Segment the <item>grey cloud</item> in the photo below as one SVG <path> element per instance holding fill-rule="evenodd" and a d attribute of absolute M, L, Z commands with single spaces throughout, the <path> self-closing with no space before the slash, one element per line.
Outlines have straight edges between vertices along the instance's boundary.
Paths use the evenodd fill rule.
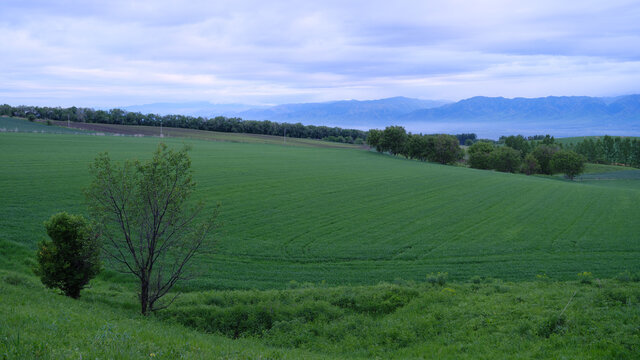
<path fill-rule="evenodd" d="M 640 59 L 640 5 L 630 1 L 585 1 L 577 2 L 539 1 L 519 4 L 509 1 L 468 2 L 464 1 L 423 2 L 407 1 L 306 2 L 280 1 L 273 2 L 239 1 L 235 2 L 114 1 L 108 3 L 85 1 L 7 1 L 0 3 L 0 44 L 10 56 L 1 58 L 0 101 L 28 101 L 31 92 L 35 102 L 50 97 L 53 101 L 88 101 L 84 105 L 114 101 L 112 105 L 182 99 L 239 102 L 277 102 L 331 100 L 349 98 L 365 99 L 400 95 L 452 99 L 478 95 L 527 96 L 562 95 L 616 95 L 622 92 L 638 92 L 638 66 Z"/>

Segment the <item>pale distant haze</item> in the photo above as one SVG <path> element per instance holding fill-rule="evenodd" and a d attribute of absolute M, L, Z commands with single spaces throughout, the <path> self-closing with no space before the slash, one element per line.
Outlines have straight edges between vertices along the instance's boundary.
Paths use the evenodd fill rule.
<path fill-rule="evenodd" d="M 322 1 L 27 1 L 1 0 L 0 5 L 0 103 L 55 106 L 111 107 L 160 102 L 205 101 L 214 103 L 273 104 L 351 99 L 367 100 L 398 96 L 426 99 L 457 100 L 474 96 L 534 97 L 583 95 L 606 96 L 640 93 L 640 2 L 636 1 Z"/>

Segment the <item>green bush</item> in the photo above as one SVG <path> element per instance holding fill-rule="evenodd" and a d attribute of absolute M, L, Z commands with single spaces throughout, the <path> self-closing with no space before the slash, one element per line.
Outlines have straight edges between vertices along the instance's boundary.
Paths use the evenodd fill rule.
<path fill-rule="evenodd" d="M 574 177 L 584 172 L 585 164 L 585 160 L 583 156 L 576 153 L 572 151 L 566 150 L 562 150 L 555 153 L 552 157 L 550 163 L 551 168 L 553 172 L 558 173 L 563 173 L 568 178 L 572 180 L 574 179 Z"/>
<path fill-rule="evenodd" d="M 418 295 L 418 291 L 410 288 L 393 285 L 380 285 L 374 289 L 361 290 L 357 292 L 348 291 L 343 293 L 331 300 L 331 304 L 338 307 L 355 311 L 359 313 L 364 313 L 374 315 L 379 315 L 388 314 L 405 305 Z"/>
<path fill-rule="evenodd" d="M 540 172 L 540 166 L 538 162 L 538 161 L 533 154 L 529 153 L 525 157 L 521 167 L 521 172 L 527 175 L 531 175 Z"/>
<path fill-rule="evenodd" d="M 555 314 L 550 316 L 542 322 L 539 326 L 536 332 L 537 335 L 543 337 L 548 338 L 552 335 L 550 334 L 559 333 L 563 331 L 566 323 L 566 319 L 564 315 L 557 315 Z"/>
<path fill-rule="evenodd" d="M 616 276 L 616 280 L 623 282 L 639 282 L 640 280 L 640 272 L 632 273 L 628 270 L 623 271 L 625 272 L 620 273 Z"/>
<path fill-rule="evenodd" d="M 501 172 L 509 172 L 513 173 L 520 169 L 521 165 L 521 152 L 507 146 L 503 146 L 495 149 L 489 156 L 489 160 L 491 168 Z"/>
<path fill-rule="evenodd" d="M 438 272 L 437 274 L 431 273 L 426 276 L 426 279 L 427 283 L 433 284 L 435 285 L 444 286 L 446 283 L 448 277 L 448 273 L 446 272 Z"/>
<path fill-rule="evenodd" d="M 469 156 L 469 163 L 470 167 L 480 169 L 491 169 L 491 165 L 490 158 L 491 154 L 494 150 L 494 146 L 492 144 L 485 142 L 476 142 L 467 149 Z"/>
<path fill-rule="evenodd" d="M 74 216 L 63 212 L 54 215 L 44 223 L 47 233 L 51 241 L 45 240 L 39 243 L 37 255 L 37 264 L 34 271 L 40 278 L 43 284 L 50 288 L 57 288 L 63 291 L 65 295 L 74 298 L 79 298 L 81 290 L 100 272 L 99 245 L 88 222 L 81 216 Z"/>

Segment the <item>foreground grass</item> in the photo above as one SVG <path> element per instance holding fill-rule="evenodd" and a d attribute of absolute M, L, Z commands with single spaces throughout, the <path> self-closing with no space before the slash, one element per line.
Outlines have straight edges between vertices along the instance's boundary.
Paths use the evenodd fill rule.
<path fill-rule="evenodd" d="M 211 335 L 151 317 L 147 318 L 138 315 L 136 305 L 130 301 L 134 293 L 127 293 L 128 303 L 115 305 L 109 303 L 119 296 L 121 289 L 118 285 L 102 285 L 95 289 L 86 290 L 80 300 L 73 300 L 43 288 L 35 278 L 18 273 L 2 271 L 0 275 L 0 359 L 213 359 L 303 359 L 328 358 L 301 351 L 276 349 L 251 339 L 233 341 L 218 335 Z"/>
<path fill-rule="evenodd" d="M 0 358 L 15 359 L 145 358 L 168 359 L 248 358 L 263 359 L 312 358 L 430 358 L 437 359 L 514 358 L 518 359 L 539 358 L 621 359 L 635 357 L 640 351 L 640 283 L 614 280 L 598 280 L 589 274 L 574 281 L 557 282 L 546 278 L 516 283 L 477 278 L 467 283 L 445 283 L 432 275 L 431 282 L 386 284 L 351 287 L 329 287 L 318 285 L 288 290 L 195 292 L 183 295 L 173 307 L 148 318 L 138 316 L 134 293 L 125 286 L 101 282 L 84 292 L 81 300 L 72 300 L 45 289 L 33 277 L 12 272 L 1 272 L 0 278 Z"/>

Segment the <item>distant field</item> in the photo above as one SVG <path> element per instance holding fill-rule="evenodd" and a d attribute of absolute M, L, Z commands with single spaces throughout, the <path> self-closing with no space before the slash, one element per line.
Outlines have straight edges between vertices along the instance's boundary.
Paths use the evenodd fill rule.
<path fill-rule="evenodd" d="M 634 171 L 638 169 L 626 166 L 612 165 L 599 164 L 587 163 L 585 165 L 585 169 L 583 174 L 595 174 L 610 173 L 624 171 Z"/>
<path fill-rule="evenodd" d="M 398 159 L 372 152 L 338 149 L 213 142 L 169 138 L 162 140 L 175 147 L 187 142 L 193 146 L 192 155 L 195 176 L 200 185 L 197 197 L 213 204 L 222 203 L 219 251 L 214 257 L 198 258 L 195 264 L 206 275 L 190 283 L 188 289 L 235 288 L 286 288 L 291 281 L 334 284 L 370 284 L 397 279 L 420 280 L 430 272 L 448 272 L 452 279 L 468 279 L 475 276 L 490 276 L 512 280 L 527 280 L 541 274 L 557 279 L 573 279 L 578 272 L 589 271 L 599 276 L 612 276 L 626 269 L 638 270 L 640 251 L 640 182 L 630 179 L 624 187 L 600 186 L 600 182 L 575 182 L 438 165 Z M 42 222 L 56 211 L 84 212 L 81 191 L 89 182 L 87 166 L 98 152 L 108 150 L 115 159 L 148 157 L 161 138 L 109 137 L 2 133 L 0 137 L 2 204 L 0 211 L 0 247 L 9 253 L 31 250 L 44 235 Z M 10 257 L 3 260 L 6 266 L 28 266 Z"/>
<path fill-rule="evenodd" d="M 171 137 L 204 140 L 251 143 L 304 146 L 309 147 L 336 148 L 362 149 L 363 145 L 357 145 L 309 139 L 294 138 L 265 135 L 237 133 L 214 132 L 210 131 L 176 128 L 163 127 L 162 131 L 162 135 L 166 137 Z M 159 137 L 161 133 L 160 127 L 107 124 L 86 123 L 72 122 L 70 127 L 77 129 L 93 132 L 134 136 L 155 136 Z M 55 125 L 66 126 L 68 122 L 60 121 L 52 121 Z"/>
<path fill-rule="evenodd" d="M 0 119 L 0 132 L 25 132 L 44 133 L 67 134 L 85 134 L 89 132 L 79 129 L 70 129 L 66 127 L 51 125 L 47 125 L 43 122 L 33 122 L 23 119 L 1 116 Z"/>
<path fill-rule="evenodd" d="M 565 144 L 569 144 L 571 143 L 576 144 L 583 141 L 587 139 L 591 139 L 596 140 L 600 138 L 603 138 L 605 134 L 601 135 L 603 136 L 591 136 L 571 137 L 555 138 L 555 141 L 559 143 Z M 633 138 L 638 139 L 638 137 L 630 137 L 628 138 L 635 139 Z M 614 137 L 618 137 L 613 135 L 612 135 Z"/>

